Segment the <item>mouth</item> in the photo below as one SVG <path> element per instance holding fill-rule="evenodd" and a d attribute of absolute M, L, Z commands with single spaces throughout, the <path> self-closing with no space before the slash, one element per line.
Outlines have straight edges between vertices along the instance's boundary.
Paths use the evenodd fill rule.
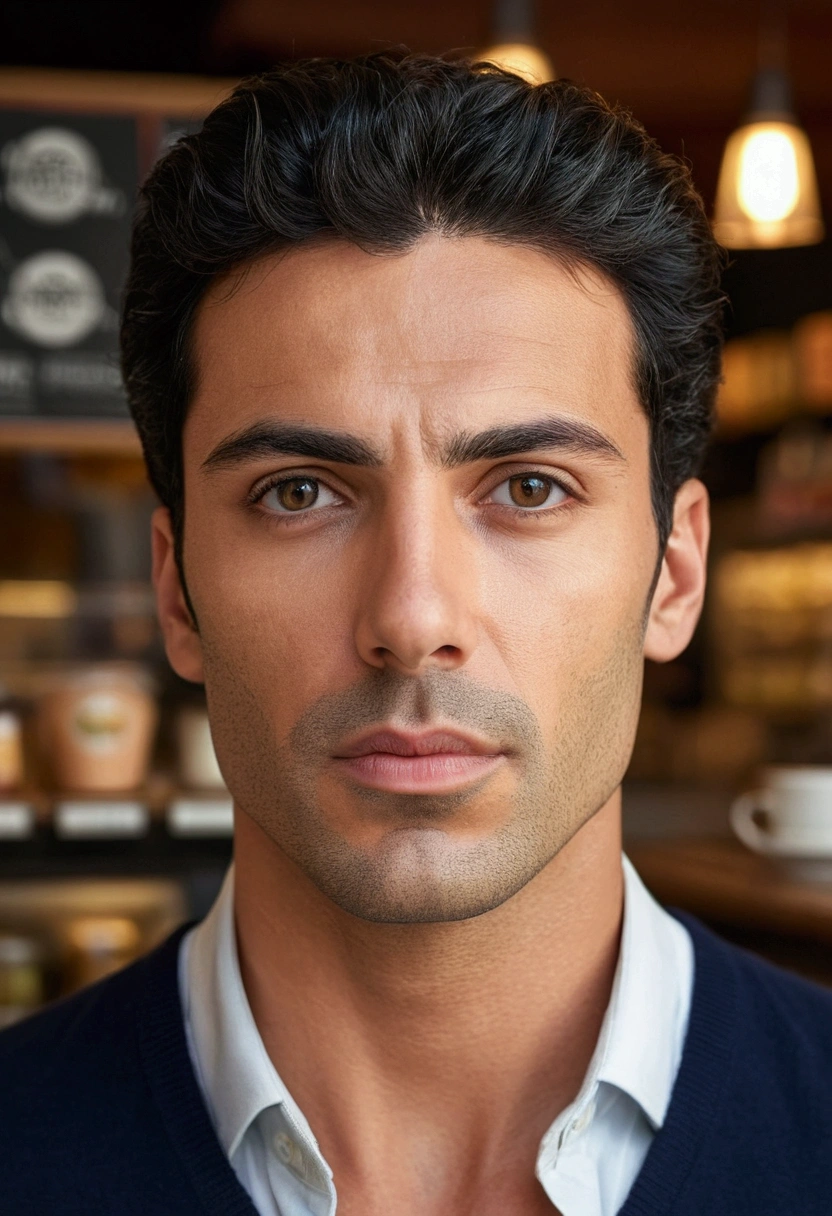
<path fill-rule="evenodd" d="M 365 787 L 400 794 L 445 794 L 452 793 L 489 775 L 506 760 L 506 753 L 492 744 L 456 731 L 436 730 L 425 732 L 405 732 L 393 729 L 381 729 L 365 734 L 341 747 L 332 759 L 334 764 L 346 777 Z"/>

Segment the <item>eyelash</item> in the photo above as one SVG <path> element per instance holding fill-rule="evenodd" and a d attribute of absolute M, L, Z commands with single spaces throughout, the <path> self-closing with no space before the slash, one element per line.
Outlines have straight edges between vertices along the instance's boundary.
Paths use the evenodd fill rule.
<path fill-rule="evenodd" d="M 511 507 L 506 504 L 494 504 L 516 516 L 527 518 L 531 516 L 548 518 L 551 514 L 567 510 L 580 500 L 580 496 L 572 485 L 548 472 L 527 466 L 509 472 L 492 485 L 485 496 L 487 498 L 506 482 L 517 476 L 539 477 L 561 490 L 567 497 L 566 501 L 547 508 L 530 509 L 517 506 Z M 323 477 L 300 470 L 275 475 L 264 482 L 256 484 L 247 496 L 246 501 L 248 506 L 256 508 L 268 492 L 285 483 L 306 477 L 313 481 L 326 485 L 330 492 L 341 495 L 329 485 Z M 270 512 L 270 517 L 274 519 L 279 518 L 285 523 L 294 522 L 310 512 L 300 511 L 295 514 L 291 512 L 282 513 Z"/>
<path fill-rule="evenodd" d="M 325 478 L 318 474 L 301 471 L 293 471 L 288 474 L 284 472 L 274 475 L 263 482 L 257 483 L 245 498 L 248 506 L 256 507 L 267 493 L 283 484 L 308 478 L 310 480 L 325 486 L 334 494 L 343 497 L 341 492 L 331 487 Z M 305 512 L 298 512 L 299 516 Z M 291 516 L 291 511 L 286 514 Z"/>
<path fill-rule="evenodd" d="M 506 473 L 490 487 L 485 497 L 493 495 L 498 488 L 515 477 L 538 477 L 560 490 L 567 496 L 566 501 L 551 506 L 533 509 L 494 503 L 504 511 L 510 511 L 515 517 L 543 519 L 549 518 L 555 513 L 570 509 L 580 500 L 580 495 L 576 488 L 567 481 L 541 469 L 527 466 L 523 466 Z"/>

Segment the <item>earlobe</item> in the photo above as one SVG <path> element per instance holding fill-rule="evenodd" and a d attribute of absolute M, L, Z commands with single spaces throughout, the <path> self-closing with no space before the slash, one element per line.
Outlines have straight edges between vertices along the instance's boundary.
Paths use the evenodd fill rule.
<path fill-rule="evenodd" d="M 156 598 L 157 612 L 164 639 L 168 659 L 176 673 L 190 682 L 201 683 L 203 679 L 202 651 L 199 635 L 195 627 L 183 588 L 175 555 L 174 539 L 170 513 L 167 508 L 160 507 L 153 513 L 152 526 L 153 581 Z"/>
<path fill-rule="evenodd" d="M 710 532 L 708 493 L 701 481 L 693 479 L 683 483 L 675 498 L 673 528 L 664 553 L 661 570 L 651 602 L 644 644 L 644 656 L 658 662 L 666 662 L 678 656 L 689 643 L 701 613 L 705 592 L 708 545 Z"/>

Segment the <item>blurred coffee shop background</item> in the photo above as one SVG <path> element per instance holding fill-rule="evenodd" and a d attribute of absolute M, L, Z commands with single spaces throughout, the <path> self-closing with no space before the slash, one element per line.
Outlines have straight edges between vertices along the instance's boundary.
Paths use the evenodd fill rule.
<path fill-rule="evenodd" d="M 231 805 L 215 762 L 200 690 L 175 679 L 163 660 L 149 586 L 148 518 L 153 505 L 119 380 L 115 347 L 132 201 L 154 158 L 228 92 L 235 79 L 287 57 L 357 54 L 401 43 L 420 51 L 488 55 L 539 76 L 569 76 L 630 107 L 665 148 L 686 157 L 731 257 L 725 273 L 727 351 L 716 438 L 705 472 L 715 511 L 710 594 L 694 644 L 677 662 L 648 670 L 643 717 L 624 799 L 628 851 L 659 898 L 701 915 L 733 939 L 832 983 L 832 246 L 822 224 L 832 205 L 832 0 L 702 0 L 695 5 L 653 0 L 538 0 L 214 0 L 6 1 L 0 10 L 0 718 L 0 1025 L 119 966 L 210 905 L 230 853 Z M 731 832 L 729 811 L 739 794 L 766 785 L 733 810 L 744 845 Z"/>

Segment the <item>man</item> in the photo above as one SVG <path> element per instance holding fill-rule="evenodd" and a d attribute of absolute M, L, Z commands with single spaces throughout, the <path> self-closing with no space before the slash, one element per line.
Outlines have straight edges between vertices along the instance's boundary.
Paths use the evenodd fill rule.
<path fill-rule="evenodd" d="M 828 1212 L 832 1203 L 832 999 L 658 909 L 620 853 L 620 790 L 638 718 L 643 659 L 670 660 L 687 645 L 702 606 L 708 533 L 707 493 L 696 478 L 719 371 L 719 263 L 699 201 L 682 166 L 662 154 L 633 120 L 568 82 L 535 87 L 494 69 L 386 54 L 351 63 L 301 62 L 245 84 L 154 170 L 137 218 L 123 329 L 124 375 L 160 507 L 154 519 L 154 577 L 168 657 L 180 676 L 205 685 L 217 753 L 236 807 L 235 867 L 208 919 L 128 970 L 5 1034 L 0 1050 L 8 1116 L 2 1132 L 3 1213 L 190 1213 L 613 1216 Z"/>

